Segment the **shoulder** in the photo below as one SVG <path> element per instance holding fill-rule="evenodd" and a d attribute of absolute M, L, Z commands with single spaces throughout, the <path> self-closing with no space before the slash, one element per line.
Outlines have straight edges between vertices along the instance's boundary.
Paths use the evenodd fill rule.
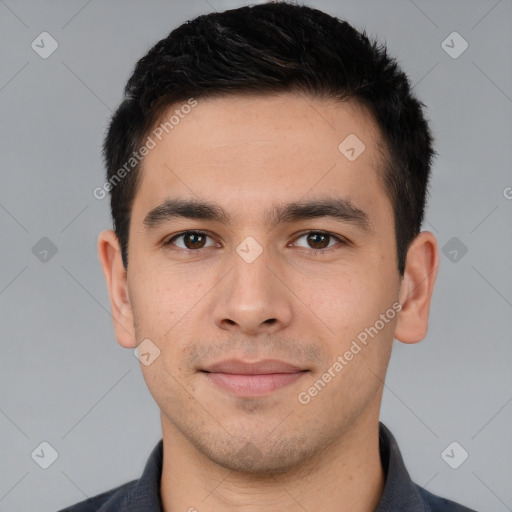
<path fill-rule="evenodd" d="M 477 512 L 474 510 L 444 498 L 435 495 L 423 488 L 416 484 L 415 484 L 417 489 L 423 500 L 425 504 L 429 505 L 429 511 L 434 512 Z"/>
<path fill-rule="evenodd" d="M 435 495 L 413 482 L 406 468 L 396 440 L 388 428 L 380 421 L 379 438 L 379 446 L 382 464 L 386 479 L 380 502 L 376 512 L 402 511 L 429 512 L 477 512 L 474 510 L 442 497 Z"/>
<path fill-rule="evenodd" d="M 138 512 L 142 511 L 151 512 L 161 511 L 160 494 L 160 483 L 163 460 L 163 440 L 160 440 L 154 448 L 146 463 L 140 479 L 129 481 L 129 482 L 61 510 L 58 512 L 116 512 L 120 510 Z"/>
<path fill-rule="evenodd" d="M 121 505 L 125 498 L 136 485 L 139 480 L 134 480 L 110 490 L 84 500 L 59 511 L 57 512 L 101 512 L 109 510 L 113 507 Z"/>

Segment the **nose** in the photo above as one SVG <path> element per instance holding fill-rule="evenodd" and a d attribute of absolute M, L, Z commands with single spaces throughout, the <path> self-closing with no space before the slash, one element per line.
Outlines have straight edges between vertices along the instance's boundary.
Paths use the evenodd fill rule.
<path fill-rule="evenodd" d="M 217 287 L 213 312 L 215 324 L 222 329 L 249 335 L 277 332 L 290 324 L 293 314 L 290 291 L 283 281 L 287 278 L 278 269 L 276 261 L 272 262 L 267 251 L 263 250 L 262 254 L 252 262 L 247 262 L 235 252 L 231 259 L 232 269 Z"/>

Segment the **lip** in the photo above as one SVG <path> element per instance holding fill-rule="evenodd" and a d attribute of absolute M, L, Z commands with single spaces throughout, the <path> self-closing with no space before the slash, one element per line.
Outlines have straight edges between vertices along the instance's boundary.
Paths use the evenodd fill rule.
<path fill-rule="evenodd" d="M 234 359 L 230 359 L 212 365 L 202 370 L 208 380 L 219 388 L 234 395 L 242 397 L 252 397 L 263 396 L 294 383 L 309 371 L 286 362 L 277 360 L 267 360 L 251 363 Z"/>
<path fill-rule="evenodd" d="M 229 359 L 214 364 L 201 370 L 211 373 L 221 373 L 245 375 L 283 374 L 288 373 L 296 373 L 304 370 L 294 365 L 280 360 L 270 359 L 263 360 L 256 362 L 246 362 L 236 359 Z"/>

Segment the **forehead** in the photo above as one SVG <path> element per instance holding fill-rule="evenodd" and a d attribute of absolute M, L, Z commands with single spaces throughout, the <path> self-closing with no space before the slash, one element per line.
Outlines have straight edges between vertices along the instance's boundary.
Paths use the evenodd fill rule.
<path fill-rule="evenodd" d="M 391 206 L 378 175 L 383 164 L 382 141 L 378 127 L 369 114 L 360 106 L 352 102 L 324 101 L 296 94 L 278 94 L 270 96 L 229 96 L 211 99 L 198 99 L 194 108 L 182 108 L 187 102 L 170 107 L 149 135 L 155 144 L 143 161 L 142 173 L 133 207 L 132 220 L 139 218 L 170 196 L 220 203 L 236 218 L 266 219 L 270 208 L 279 203 L 303 200 L 309 197 L 343 197 L 374 210 L 380 208 L 390 212 Z"/>

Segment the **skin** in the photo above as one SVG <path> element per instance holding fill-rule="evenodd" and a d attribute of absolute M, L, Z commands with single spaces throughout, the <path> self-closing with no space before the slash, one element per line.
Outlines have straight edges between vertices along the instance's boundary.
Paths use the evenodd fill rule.
<path fill-rule="evenodd" d="M 98 243 L 99 255 L 108 286 L 117 341 L 131 350 L 148 337 L 161 352 L 151 365 L 140 365 L 150 392 L 160 408 L 164 448 L 161 493 L 164 511 L 333 511 L 370 512 L 377 506 L 385 483 L 378 447 L 378 422 L 384 380 L 394 338 L 405 343 L 416 343 L 426 336 L 430 304 L 438 266 L 437 242 L 432 232 L 420 232 L 409 248 L 403 280 L 398 273 L 392 205 L 377 175 L 381 164 L 380 133 L 370 115 L 353 103 L 334 103 L 290 93 L 258 97 L 232 96 L 198 101 L 198 105 L 145 157 L 142 178 L 133 205 L 129 238 L 129 265 L 126 273 L 114 231 L 101 232 Z M 198 369 L 231 357 L 249 361 L 279 358 L 309 371 L 293 383 L 260 397 L 240 397 L 218 388 Z M 350 222 L 324 217 L 266 226 L 265 215 L 275 203 L 324 198 L 343 197 L 367 213 L 371 229 L 366 231 Z M 169 197 L 210 201 L 222 206 L 231 217 L 229 223 L 175 217 L 150 230 L 143 225 L 146 214 Z M 298 401 L 298 393 L 308 390 L 349 347 L 357 335 L 376 322 L 397 300 L 403 307 L 306 406 Z M 355 161 L 349 161 L 337 147 L 351 133 L 365 143 L 365 150 Z M 235 250 L 250 235 L 262 249 L 262 253 L 249 264 Z M 170 245 L 162 243 L 187 230 L 203 230 L 209 234 L 200 244 L 183 236 Z M 307 234 L 318 229 L 349 240 L 344 244 L 332 238 L 320 243 Z M 313 248 L 324 250 L 323 254 L 307 252 Z"/>

